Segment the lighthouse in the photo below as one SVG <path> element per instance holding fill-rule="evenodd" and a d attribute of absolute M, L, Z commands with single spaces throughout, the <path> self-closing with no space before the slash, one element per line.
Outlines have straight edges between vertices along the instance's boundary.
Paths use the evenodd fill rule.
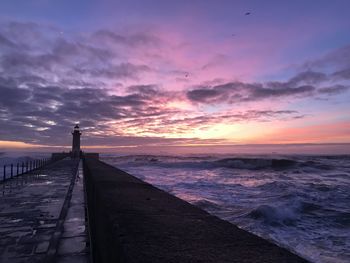
<path fill-rule="evenodd" d="M 73 137 L 72 146 L 72 158 L 80 158 L 80 137 L 82 133 L 81 132 L 77 123 L 72 133 Z"/>

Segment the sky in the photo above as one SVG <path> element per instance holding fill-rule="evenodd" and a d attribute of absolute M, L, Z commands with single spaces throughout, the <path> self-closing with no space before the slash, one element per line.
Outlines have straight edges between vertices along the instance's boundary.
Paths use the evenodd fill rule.
<path fill-rule="evenodd" d="M 84 147 L 97 150 L 135 149 L 139 151 L 151 147 L 161 150 L 167 147 L 200 147 L 205 149 L 238 145 L 303 145 L 314 144 L 345 145 L 350 142 L 350 22 L 348 15 L 350 1 L 321 1 L 228 1 L 224 0 L 188 1 L 165 1 L 59 0 L 1 0 L 0 8 L 0 149 L 60 149 L 71 144 L 70 131 L 77 122 L 83 131 L 82 142 Z"/>

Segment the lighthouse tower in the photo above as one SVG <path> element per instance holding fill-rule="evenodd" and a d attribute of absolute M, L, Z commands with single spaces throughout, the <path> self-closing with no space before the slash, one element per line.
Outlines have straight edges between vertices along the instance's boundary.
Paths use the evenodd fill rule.
<path fill-rule="evenodd" d="M 80 137 L 82 133 L 81 132 L 79 128 L 79 127 L 78 123 L 74 128 L 73 132 L 72 133 L 73 137 L 72 148 L 72 158 L 80 158 Z"/>

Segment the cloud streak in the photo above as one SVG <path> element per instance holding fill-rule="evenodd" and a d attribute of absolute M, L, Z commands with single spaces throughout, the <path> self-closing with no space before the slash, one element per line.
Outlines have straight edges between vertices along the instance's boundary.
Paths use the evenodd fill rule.
<path fill-rule="evenodd" d="M 193 102 L 213 104 L 224 103 L 230 103 L 228 104 L 247 102 L 269 99 L 282 99 L 288 97 L 310 97 L 318 95 L 332 95 L 346 92 L 349 88 L 349 86 L 334 84 L 332 86 L 322 87 L 316 84 L 324 83 L 330 80 L 332 78 L 321 72 L 306 71 L 298 74 L 286 82 L 249 83 L 237 82 L 230 82 L 218 85 L 210 86 L 200 86 L 187 92 L 187 98 Z"/>

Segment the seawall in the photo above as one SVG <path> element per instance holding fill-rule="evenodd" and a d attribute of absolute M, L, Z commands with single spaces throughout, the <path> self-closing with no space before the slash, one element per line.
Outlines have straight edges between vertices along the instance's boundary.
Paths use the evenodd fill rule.
<path fill-rule="evenodd" d="M 122 171 L 96 159 L 86 158 L 84 162 L 84 173 L 87 196 L 89 224 L 92 245 L 91 249 L 94 262 L 150 262 L 154 263 L 161 262 L 279 262 L 307 262 L 307 261 L 272 243 L 245 231 L 194 206 Z"/>

